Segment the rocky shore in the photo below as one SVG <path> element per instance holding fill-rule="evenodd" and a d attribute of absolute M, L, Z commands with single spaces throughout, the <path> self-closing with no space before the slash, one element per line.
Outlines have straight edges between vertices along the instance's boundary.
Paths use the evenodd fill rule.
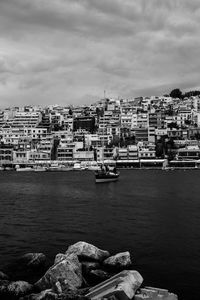
<path fill-rule="evenodd" d="M 44 253 L 27 253 L 21 259 L 23 266 L 30 269 L 33 272 L 41 268 L 44 270 L 42 277 L 32 284 L 23 280 L 11 281 L 8 275 L 0 270 L 0 300 L 44 300 L 93 299 L 150 299 L 155 300 L 157 299 L 174 300 L 178 299 L 176 295 L 165 290 L 147 287 L 142 287 L 143 278 L 137 271 L 133 271 L 131 257 L 128 251 L 111 255 L 108 251 L 100 249 L 93 245 L 83 242 L 78 242 L 69 246 L 65 253 L 58 253 L 55 258 L 53 265 L 45 269 L 46 257 Z"/>

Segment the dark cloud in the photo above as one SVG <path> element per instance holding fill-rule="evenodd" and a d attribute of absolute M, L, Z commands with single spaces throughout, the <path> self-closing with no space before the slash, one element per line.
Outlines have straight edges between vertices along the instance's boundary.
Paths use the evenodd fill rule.
<path fill-rule="evenodd" d="M 65 103 L 75 103 L 84 101 L 92 95 L 101 97 L 104 89 L 108 90 L 111 95 L 123 97 L 152 94 L 161 94 L 166 92 L 177 85 L 183 89 L 198 87 L 198 81 L 200 70 L 199 50 L 200 20 L 200 4 L 198 0 L 98 0 L 0 0 L 0 100 L 0 105 L 5 100 L 13 104 L 26 103 L 52 103 L 56 102 Z"/>

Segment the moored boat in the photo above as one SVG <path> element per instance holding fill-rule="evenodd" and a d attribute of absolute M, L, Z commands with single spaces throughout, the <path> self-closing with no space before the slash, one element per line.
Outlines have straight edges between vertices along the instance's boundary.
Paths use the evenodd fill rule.
<path fill-rule="evenodd" d="M 73 170 L 78 171 L 86 170 L 86 167 L 82 165 L 80 164 L 82 163 L 74 163 Z"/>
<path fill-rule="evenodd" d="M 72 169 L 72 167 L 63 165 L 62 164 L 52 163 L 47 169 L 46 167 L 46 171 L 56 172 L 71 171 Z"/>
<path fill-rule="evenodd" d="M 20 172 L 33 171 L 35 170 L 31 167 L 18 167 L 20 168 L 16 168 L 16 171 Z"/>
<path fill-rule="evenodd" d="M 47 168 L 43 166 L 36 166 L 34 169 L 35 172 L 42 172 L 47 170 Z"/>

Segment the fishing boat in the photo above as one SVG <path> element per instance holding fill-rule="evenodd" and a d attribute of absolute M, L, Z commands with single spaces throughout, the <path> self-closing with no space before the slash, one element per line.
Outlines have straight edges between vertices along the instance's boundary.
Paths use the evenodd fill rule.
<path fill-rule="evenodd" d="M 100 183 L 113 182 L 118 180 L 119 178 L 119 174 L 116 170 L 115 167 L 113 171 L 109 170 L 105 171 L 107 170 L 103 168 L 101 170 L 95 171 L 95 181 L 96 183 Z"/>

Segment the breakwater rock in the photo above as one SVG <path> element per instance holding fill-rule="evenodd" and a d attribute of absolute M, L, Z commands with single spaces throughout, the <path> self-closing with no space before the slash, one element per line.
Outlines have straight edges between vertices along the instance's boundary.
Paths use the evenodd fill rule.
<path fill-rule="evenodd" d="M 26 278 L 12 278 L 11 282 L 8 276 L 1 271 L 0 274 L 0 300 L 66 300 L 71 299 L 75 300 L 92 299 L 90 300 L 103 299 L 145 299 L 145 293 L 146 289 L 150 300 L 176 300 L 178 296 L 168 293 L 168 290 L 162 290 L 150 288 L 141 287 L 143 279 L 139 272 L 131 269 L 133 267 L 130 253 L 128 251 L 120 253 L 115 253 L 111 255 L 108 251 L 100 249 L 93 245 L 85 242 L 81 241 L 67 247 L 65 253 L 58 253 L 55 258 L 53 264 L 49 267 L 45 269 L 41 277 L 30 283 L 26 282 Z M 45 266 L 46 258 L 45 254 L 41 253 L 27 253 L 22 258 L 25 268 L 30 268 L 33 273 L 36 269 Z"/>
<path fill-rule="evenodd" d="M 46 262 L 46 256 L 42 253 L 28 253 L 22 256 L 22 261 L 28 266 L 26 267 L 35 268 L 39 268 L 44 266 Z"/>

